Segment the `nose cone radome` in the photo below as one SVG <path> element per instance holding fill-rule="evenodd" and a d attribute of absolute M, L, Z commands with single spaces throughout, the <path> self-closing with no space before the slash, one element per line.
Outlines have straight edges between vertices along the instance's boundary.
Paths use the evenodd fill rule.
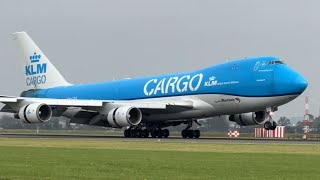
<path fill-rule="evenodd" d="M 307 88 L 308 84 L 307 80 L 301 75 L 299 74 L 292 84 L 293 84 L 293 85 L 296 90 L 296 92 L 301 92 L 299 93 L 305 92 L 303 91 Z"/>
<path fill-rule="evenodd" d="M 308 84 L 307 80 L 300 74 L 294 70 L 287 66 L 282 66 L 284 67 L 278 68 L 276 70 L 274 76 L 274 80 L 275 90 L 277 94 L 299 94 L 303 93 L 306 88 L 307 88 Z"/>

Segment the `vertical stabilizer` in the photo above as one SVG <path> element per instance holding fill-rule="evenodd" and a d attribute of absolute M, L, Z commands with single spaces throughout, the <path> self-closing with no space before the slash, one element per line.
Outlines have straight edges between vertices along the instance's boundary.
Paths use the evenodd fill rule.
<path fill-rule="evenodd" d="M 23 60 L 25 80 L 26 85 L 30 89 L 43 89 L 70 85 L 53 65 L 46 56 L 28 35 L 26 32 L 17 32 L 13 34 L 15 42 L 17 46 L 19 55 L 18 57 Z"/>

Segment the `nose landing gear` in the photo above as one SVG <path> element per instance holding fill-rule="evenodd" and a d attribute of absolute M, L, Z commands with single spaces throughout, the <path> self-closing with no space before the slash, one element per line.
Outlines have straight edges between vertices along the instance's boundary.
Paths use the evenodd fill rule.
<path fill-rule="evenodd" d="M 274 121 L 270 122 L 272 121 L 267 121 L 266 123 L 265 121 L 264 128 L 267 130 L 275 130 L 277 126 L 276 122 Z"/>
<path fill-rule="evenodd" d="M 271 115 L 271 111 L 267 111 L 267 115 L 268 119 L 264 124 L 264 128 L 267 130 L 275 130 L 277 126 L 277 123 L 274 121 L 273 120 Z"/>

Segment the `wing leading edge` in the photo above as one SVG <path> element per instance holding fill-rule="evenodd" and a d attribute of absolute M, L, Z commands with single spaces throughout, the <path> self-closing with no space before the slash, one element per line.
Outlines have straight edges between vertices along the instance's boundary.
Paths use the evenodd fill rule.
<path fill-rule="evenodd" d="M 37 103 L 42 103 L 46 104 L 50 106 L 75 107 L 80 107 L 84 109 L 88 107 L 101 107 L 110 105 L 123 106 L 133 106 L 140 109 L 161 109 L 163 110 L 169 107 L 177 107 L 189 109 L 193 109 L 193 102 L 189 100 L 175 100 L 171 101 L 147 100 L 149 101 L 143 100 L 118 100 L 120 101 L 114 100 L 91 100 L 69 99 L 63 99 L 41 98 L 18 97 L 12 96 L 5 96 L 1 95 L 0 98 L 0 102 L 7 105 L 13 105 L 16 107 L 21 107 L 28 104 Z M 7 112 L 2 110 L 1 110 L 1 112 Z"/>

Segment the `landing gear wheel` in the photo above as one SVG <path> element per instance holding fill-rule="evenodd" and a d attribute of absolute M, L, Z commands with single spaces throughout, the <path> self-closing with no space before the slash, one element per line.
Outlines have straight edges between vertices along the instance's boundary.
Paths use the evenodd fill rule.
<path fill-rule="evenodd" d="M 157 136 L 158 138 L 162 138 L 163 136 L 163 130 L 159 129 L 157 131 Z"/>
<path fill-rule="evenodd" d="M 154 138 L 158 137 L 157 136 L 157 130 L 153 130 L 151 133 L 151 137 Z"/>
<path fill-rule="evenodd" d="M 187 131 L 189 130 L 182 130 L 181 134 L 183 138 L 187 138 L 188 136 Z"/>
<path fill-rule="evenodd" d="M 194 136 L 194 131 L 193 130 L 189 130 L 187 131 L 188 137 L 189 138 L 193 138 Z"/>
<path fill-rule="evenodd" d="M 200 136 L 200 131 L 198 130 L 194 130 L 194 134 L 193 132 L 195 138 L 199 138 Z"/>
<path fill-rule="evenodd" d="M 140 138 L 143 137 L 143 133 L 141 129 L 137 129 L 139 130 L 136 130 L 136 136 Z"/>
<path fill-rule="evenodd" d="M 266 130 L 271 130 L 272 126 L 272 123 L 270 121 L 266 121 L 268 122 L 265 122 L 264 127 Z"/>
<path fill-rule="evenodd" d="M 168 138 L 169 136 L 169 130 L 168 129 L 164 129 L 163 132 L 163 136 L 164 138 Z"/>
<path fill-rule="evenodd" d="M 273 120 L 272 127 L 269 129 L 274 130 L 275 130 L 277 126 L 277 123 L 274 121 Z"/>
<path fill-rule="evenodd" d="M 130 138 L 135 138 L 136 136 L 136 132 L 137 131 L 133 130 L 128 131 L 130 132 Z"/>
<path fill-rule="evenodd" d="M 145 129 L 141 132 L 143 132 L 143 136 L 144 138 L 148 138 L 149 136 L 149 131 L 146 129 Z"/>
<path fill-rule="evenodd" d="M 125 138 L 129 138 L 130 136 L 130 130 L 126 129 L 124 132 L 124 136 Z"/>

